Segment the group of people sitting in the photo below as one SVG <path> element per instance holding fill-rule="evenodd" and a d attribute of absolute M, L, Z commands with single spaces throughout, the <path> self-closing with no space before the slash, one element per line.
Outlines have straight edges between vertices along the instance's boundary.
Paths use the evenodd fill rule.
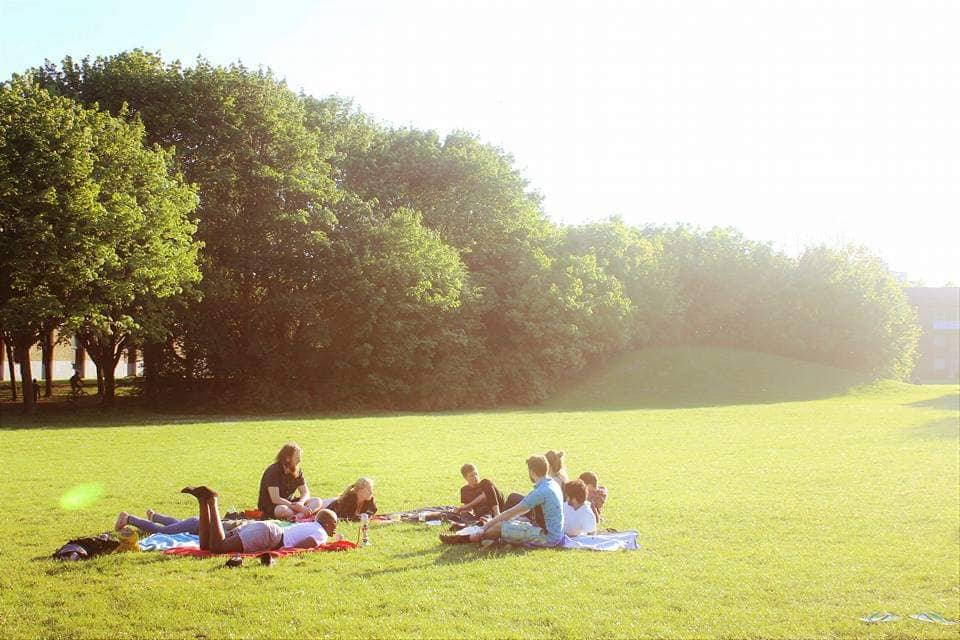
<path fill-rule="evenodd" d="M 600 514 L 608 495 L 606 488 L 599 485 L 596 473 L 584 472 L 575 480 L 570 481 L 564 462 L 564 453 L 551 450 L 544 455 L 533 455 L 526 459 L 527 470 L 534 489 L 525 496 L 515 492 L 504 498 L 502 491 L 490 479 L 481 479 L 475 464 L 464 464 L 460 470 L 467 484 L 461 488 L 461 505 L 453 510 L 458 513 L 469 513 L 482 519 L 482 531 L 468 535 L 441 535 L 441 541 L 448 543 L 479 542 L 488 545 L 498 540 L 509 543 L 539 546 L 558 546 L 564 536 L 573 537 L 597 532 Z"/>
<path fill-rule="evenodd" d="M 337 497 L 324 500 L 312 496 L 301 469 L 302 449 L 293 442 L 283 446 L 261 476 L 258 502 L 259 520 L 222 520 L 217 492 L 206 486 L 188 486 L 181 491 L 197 498 L 199 511 L 196 517 L 179 519 L 148 509 L 145 519 L 120 511 L 115 524 L 117 531 L 129 525 L 148 533 L 190 533 L 199 535 L 201 549 L 216 553 L 258 553 L 286 547 L 312 548 L 322 545 L 335 536 L 338 522 L 344 519 L 354 520 L 377 513 L 371 478 L 362 477 L 350 485 Z M 534 455 L 527 459 L 527 469 L 535 489 L 525 496 L 514 492 L 506 497 L 490 479 L 481 479 L 475 465 L 465 464 L 460 470 L 467 484 L 461 488 L 461 505 L 454 509 L 455 513 L 472 515 L 484 523 L 482 533 L 471 536 L 440 536 L 444 542 L 499 540 L 512 543 L 552 546 L 559 544 L 564 535 L 575 536 L 595 531 L 608 492 L 598 484 L 595 474 L 588 472 L 570 482 L 563 461 L 563 452 L 548 451 L 546 455 Z M 283 527 L 275 520 L 294 522 Z"/>
<path fill-rule="evenodd" d="M 347 487 L 338 497 L 325 500 L 312 497 L 301 469 L 302 450 L 296 443 L 287 443 L 279 450 L 274 462 L 262 473 L 259 489 L 258 520 L 222 520 L 219 505 L 219 493 L 205 486 L 187 486 L 182 491 L 198 499 L 199 516 L 179 519 L 148 509 L 144 520 L 126 512 L 120 512 L 114 526 L 118 530 L 130 525 L 145 532 L 166 534 L 189 533 L 199 535 L 201 549 L 217 553 L 258 553 L 286 547 L 312 548 L 326 543 L 335 535 L 339 519 L 357 519 L 362 514 L 376 514 L 377 508 L 373 494 L 373 481 L 363 476 Z M 295 524 L 282 527 L 275 520 L 291 521 Z"/>

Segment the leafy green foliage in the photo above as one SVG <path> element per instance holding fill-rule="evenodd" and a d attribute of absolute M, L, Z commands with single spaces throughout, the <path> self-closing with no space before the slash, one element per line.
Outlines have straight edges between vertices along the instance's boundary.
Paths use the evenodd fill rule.
<path fill-rule="evenodd" d="M 111 401 L 113 370 L 123 347 L 131 340 L 164 335 L 168 319 L 162 303 L 201 278 L 196 262 L 198 246 L 192 238 L 196 228 L 186 217 L 196 206 L 196 191 L 173 172 L 172 153 L 144 148 L 144 126 L 85 108 L 66 98 L 53 96 L 28 80 L 16 79 L 0 88 L 0 141 L 0 210 L 4 261 L 0 300 L 0 323 L 21 347 L 29 347 L 41 330 L 64 325 L 76 332 L 107 379 L 106 400 Z"/>
<path fill-rule="evenodd" d="M 384 127 L 340 97 L 317 98 L 293 93 L 268 71 L 213 65 L 201 59 L 188 68 L 136 49 L 106 58 L 49 64 L 30 73 L 42 86 L 135 123 L 142 120 L 148 142 L 163 146 L 186 180 L 197 185 L 200 203 L 195 212 L 203 278 L 193 295 L 167 306 L 163 326 L 175 328 L 146 349 L 157 370 L 192 387 L 194 380 L 231 404 L 240 397 L 256 404 L 294 406 L 462 407 L 536 402 L 581 370 L 630 349 L 655 344 L 726 345 L 791 356 L 902 379 L 910 372 L 918 329 L 902 294 L 876 258 L 850 251 L 812 250 L 797 261 L 732 229 L 634 228 L 617 218 L 573 227 L 553 225 L 509 154 L 462 131 L 441 138 L 436 132 Z"/>

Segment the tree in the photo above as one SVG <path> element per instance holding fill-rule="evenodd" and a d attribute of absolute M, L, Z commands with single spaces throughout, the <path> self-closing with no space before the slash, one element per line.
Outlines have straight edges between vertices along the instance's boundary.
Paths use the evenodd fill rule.
<path fill-rule="evenodd" d="M 16 78 L 0 87 L 0 267 L 0 323 L 17 350 L 24 382 L 24 404 L 32 411 L 33 395 L 30 388 L 29 349 L 46 330 L 65 324 L 78 329 L 115 316 L 113 310 L 147 288 L 161 299 L 176 292 L 170 281 L 191 277 L 190 265 L 196 250 L 190 239 L 193 229 L 184 217 L 195 205 L 195 193 L 169 172 L 170 153 L 143 148 L 144 127 L 77 104 L 68 98 L 53 96 L 29 80 Z M 127 327 L 134 327 L 136 319 L 123 320 Z M 166 270 L 178 275 L 158 276 Z M 98 368 L 106 363 L 101 356 Z"/>
<path fill-rule="evenodd" d="M 178 323 L 184 333 L 178 338 L 185 352 L 197 355 L 206 374 L 245 385 L 268 379 L 281 388 L 288 373 L 304 361 L 304 350 L 291 336 L 313 341 L 309 335 L 320 306 L 329 291 L 326 279 L 318 276 L 326 261 L 329 245 L 328 233 L 336 222 L 331 206 L 340 198 L 320 151 L 318 136 L 306 127 L 303 101 L 268 71 L 251 71 L 238 64 L 223 68 L 201 61 L 186 70 L 177 63 L 165 64 L 158 56 L 137 50 L 78 64 L 67 58 L 60 69 L 50 65 L 34 72 L 47 85 L 87 103 L 97 102 L 119 116 L 127 104 L 146 126 L 151 141 L 176 146 L 178 163 L 187 180 L 200 186 L 198 239 L 205 243 L 200 258 L 204 277 L 199 287 L 203 300 L 184 309 Z"/>

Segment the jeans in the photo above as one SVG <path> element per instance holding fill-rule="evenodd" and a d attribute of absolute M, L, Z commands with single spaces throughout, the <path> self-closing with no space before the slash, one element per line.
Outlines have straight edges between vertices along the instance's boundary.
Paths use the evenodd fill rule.
<path fill-rule="evenodd" d="M 166 534 L 185 533 L 197 534 L 199 531 L 199 517 L 190 517 L 183 520 L 179 520 L 173 517 L 160 514 L 154 514 L 154 521 L 144 520 L 131 515 L 127 519 L 128 523 L 145 532 Z"/>

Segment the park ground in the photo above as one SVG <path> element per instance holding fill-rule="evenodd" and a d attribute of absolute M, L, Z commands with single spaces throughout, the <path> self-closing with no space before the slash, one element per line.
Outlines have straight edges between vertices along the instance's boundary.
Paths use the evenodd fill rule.
<path fill-rule="evenodd" d="M 858 374 L 764 355 L 718 349 L 661 349 L 629 354 L 572 384 L 541 408 L 476 412 L 355 416 L 205 416 L 143 413 L 45 412 L 26 419 L 4 404 L 0 434 L 0 630 L 9 638 L 434 637 L 958 638 L 958 629 L 909 620 L 909 613 L 933 610 L 955 621 L 960 615 L 960 418 L 957 385 L 918 386 L 886 381 L 871 383 Z M 153 553 L 119 554 L 81 563 L 57 563 L 48 556 L 71 537 L 109 530 L 119 510 L 141 512 L 150 507 L 184 517 L 195 512 L 195 502 L 177 491 L 185 484 L 207 483 L 221 491 L 224 506 L 253 507 L 260 474 L 280 445 L 290 439 L 304 446 L 304 471 L 314 494 L 332 496 L 361 474 L 372 476 L 382 511 L 455 501 L 460 481 L 458 467 L 469 460 L 509 491 L 528 488 L 523 458 L 550 448 L 565 450 L 572 474 L 591 469 L 611 491 L 604 526 L 639 531 L 641 551 L 628 553 L 495 549 L 439 545 L 436 528 L 411 523 L 373 527 L 371 547 L 340 553 L 319 553 L 284 559 L 275 567 L 222 568 L 223 560 L 178 559 Z M 63 509 L 61 499 L 72 487 L 98 482 L 104 493 L 85 508 Z M 899 622 L 869 626 L 857 619 L 876 610 L 901 615 Z M 345 525 L 342 532 L 355 538 L 355 526 Z"/>

